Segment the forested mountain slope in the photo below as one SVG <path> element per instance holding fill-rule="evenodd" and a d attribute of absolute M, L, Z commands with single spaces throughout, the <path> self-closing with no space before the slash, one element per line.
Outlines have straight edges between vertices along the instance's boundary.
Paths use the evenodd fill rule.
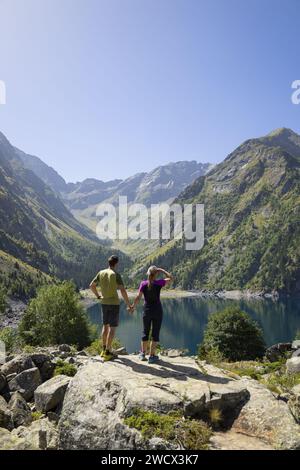
<path fill-rule="evenodd" d="M 99 267 L 104 264 L 109 253 L 108 248 L 100 246 L 96 238 L 87 228 L 79 223 L 64 205 L 58 196 L 38 177 L 30 170 L 25 168 L 17 152 L 4 135 L 0 133 L 0 251 L 13 258 L 2 256 L 1 265 L 0 282 L 8 286 L 11 282 L 9 275 L 18 278 L 18 269 L 12 274 L 11 269 L 5 269 L 5 259 L 11 267 L 11 260 L 15 258 L 23 263 L 44 273 L 63 279 L 73 279 L 78 286 L 85 286 Z M 22 287 L 14 289 L 21 295 Z M 28 267 L 29 279 L 31 269 Z M 27 290 L 24 285 L 23 293 Z M 127 257 L 123 257 L 125 264 Z M 25 282 L 20 280 L 21 284 Z"/>
<path fill-rule="evenodd" d="M 221 163 L 214 167 L 207 176 L 199 178 L 179 195 L 178 202 L 185 203 L 201 203 L 205 205 L 205 245 L 200 251 L 185 251 L 183 242 L 169 242 L 143 261 L 165 266 L 176 274 L 176 284 L 186 288 L 250 289 L 269 291 L 276 290 L 280 292 L 293 293 L 300 292 L 300 136 L 288 129 L 278 129 L 265 137 L 244 142 Z"/>

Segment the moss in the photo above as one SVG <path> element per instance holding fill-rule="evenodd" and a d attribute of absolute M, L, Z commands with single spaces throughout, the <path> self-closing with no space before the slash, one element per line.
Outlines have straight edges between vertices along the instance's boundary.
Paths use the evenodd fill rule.
<path fill-rule="evenodd" d="M 69 364 L 61 360 L 58 360 L 54 372 L 54 376 L 61 375 L 65 375 L 71 377 L 75 376 L 76 372 L 77 374 L 77 369 L 73 364 Z"/>
<path fill-rule="evenodd" d="M 185 419 L 180 412 L 171 412 L 167 414 L 161 414 L 146 410 L 136 409 L 133 414 L 125 419 L 125 424 L 132 428 L 139 430 L 144 438 L 147 439 L 154 437 L 162 438 L 166 441 L 182 445 L 185 449 L 202 450 L 206 450 L 208 447 L 208 443 L 212 433 L 211 429 L 203 422 L 199 420 L 189 419 Z"/>

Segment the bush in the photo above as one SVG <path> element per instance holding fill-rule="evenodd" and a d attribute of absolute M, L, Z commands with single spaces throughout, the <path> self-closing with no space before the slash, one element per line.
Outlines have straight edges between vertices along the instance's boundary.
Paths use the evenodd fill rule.
<path fill-rule="evenodd" d="M 202 344 L 199 349 L 199 356 L 204 359 L 213 351 L 217 351 L 221 357 L 231 361 L 251 360 L 252 359 L 260 358 L 264 355 L 265 347 L 262 330 L 259 327 L 247 314 L 241 311 L 236 307 L 229 307 L 223 311 L 213 314 L 209 318 L 208 323 L 204 335 L 204 339 Z"/>
<path fill-rule="evenodd" d="M 77 367 L 72 364 L 66 363 L 66 362 L 62 360 L 58 360 L 54 371 L 54 376 L 61 375 L 65 375 L 70 377 L 74 377 L 77 372 Z"/>
<path fill-rule="evenodd" d="M 33 411 L 32 413 L 31 411 L 32 420 L 35 421 L 39 420 L 40 419 L 44 416 L 42 412 L 38 411 Z"/>
<path fill-rule="evenodd" d="M 125 419 L 125 424 L 132 428 L 138 429 L 144 438 L 148 438 L 157 437 L 184 447 L 184 449 L 199 450 L 204 450 L 208 448 L 208 443 L 212 433 L 209 427 L 202 421 L 191 419 L 184 419 L 180 412 L 171 412 L 167 414 L 158 414 L 158 413 L 146 410 L 136 409 L 133 414 Z"/>
<path fill-rule="evenodd" d="M 91 343 L 91 328 L 85 312 L 79 300 L 79 296 L 71 282 L 65 282 L 58 285 L 45 286 L 41 287 L 36 298 L 31 300 L 27 309 L 20 323 L 19 330 L 20 335 L 25 344 L 29 344 L 35 346 L 44 346 L 67 343 L 76 345 L 81 349 Z"/>
<path fill-rule="evenodd" d="M 6 350 L 6 352 L 10 353 L 15 351 L 19 349 L 20 345 L 20 340 L 17 329 L 9 327 L 6 327 L 0 330 L 0 340 L 4 342 Z"/>

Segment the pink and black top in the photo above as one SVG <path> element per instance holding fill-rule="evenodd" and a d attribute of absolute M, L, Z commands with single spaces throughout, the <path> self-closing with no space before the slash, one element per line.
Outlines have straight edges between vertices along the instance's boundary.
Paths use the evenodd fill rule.
<path fill-rule="evenodd" d="M 145 303 L 145 307 L 155 306 L 156 305 L 160 305 L 160 294 L 161 288 L 165 286 L 166 284 L 166 280 L 164 279 L 160 279 L 158 280 L 154 280 L 150 287 L 148 280 L 146 280 L 142 281 L 139 287 L 139 292 L 142 292 L 144 296 Z"/>

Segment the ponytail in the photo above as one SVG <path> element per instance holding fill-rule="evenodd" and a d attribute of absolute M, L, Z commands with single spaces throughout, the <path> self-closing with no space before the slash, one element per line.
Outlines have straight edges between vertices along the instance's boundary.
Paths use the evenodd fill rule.
<path fill-rule="evenodd" d="M 148 280 L 148 288 L 151 288 L 155 279 L 155 277 L 157 273 L 157 267 L 155 266 L 150 266 L 147 272 Z"/>
<path fill-rule="evenodd" d="M 155 273 L 151 273 L 148 277 L 148 288 L 151 288 L 152 287 L 155 275 Z"/>

